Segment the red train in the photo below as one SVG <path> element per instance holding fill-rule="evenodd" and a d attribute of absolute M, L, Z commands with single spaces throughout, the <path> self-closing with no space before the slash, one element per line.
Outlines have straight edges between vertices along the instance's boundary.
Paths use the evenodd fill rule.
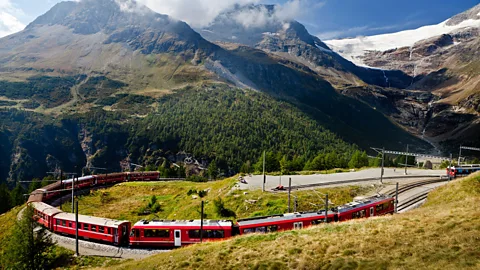
<path fill-rule="evenodd" d="M 130 181 L 152 181 L 159 180 L 159 172 L 154 171 L 150 172 L 129 172 L 104 174 L 85 176 L 75 179 L 75 188 L 80 189 L 102 185 L 114 184 L 116 183 Z M 62 192 L 66 192 L 65 189 L 71 189 L 72 185 L 73 179 L 65 179 L 67 180 L 58 181 L 36 190 L 31 193 L 28 202 L 35 202 L 46 201 L 59 196 Z"/>
<path fill-rule="evenodd" d="M 325 222 L 325 211 L 307 212 L 283 214 L 263 217 L 258 217 L 238 220 L 235 224 L 231 221 L 204 220 L 203 237 L 204 241 L 212 241 L 228 238 L 232 236 L 253 233 L 266 233 L 296 229 L 300 229 Z M 136 223 L 132 228 L 130 235 L 130 245 L 140 247 L 162 246 L 165 247 L 177 247 L 200 242 L 200 231 L 201 227 L 200 220 L 181 220 L 177 221 L 173 220 L 145 221 L 142 220 Z M 394 198 L 385 196 L 375 196 L 347 204 L 327 212 L 327 222 L 332 222 L 390 214 L 394 213 Z"/>
<path fill-rule="evenodd" d="M 303 228 L 325 222 L 325 211 L 309 212 L 293 213 L 244 219 L 240 219 L 236 223 L 226 220 L 205 220 L 201 231 L 201 220 L 167 220 L 139 221 L 132 227 L 130 221 L 121 221 L 81 215 L 78 216 L 79 237 L 86 239 L 118 245 L 129 245 L 137 247 L 177 247 L 200 242 L 200 233 L 204 241 L 214 241 L 229 238 L 233 236 L 251 233 L 265 233 Z M 58 196 L 72 188 L 73 179 L 59 181 L 32 192 L 29 198 L 29 202 L 33 206 L 38 222 L 53 232 L 72 236 L 76 235 L 76 225 L 74 214 L 66 213 L 43 202 Z M 394 213 L 394 198 L 380 195 L 343 205 L 328 211 L 327 216 L 327 223 Z M 75 182 L 75 187 L 80 189 L 90 187 L 127 181 L 150 181 L 159 179 L 159 172 L 130 172 L 80 177 Z"/>
<path fill-rule="evenodd" d="M 132 228 L 130 235 L 130 246 L 145 246 L 150 247 L 154 246 L 169 247 L 179 247 L 181 246 L 200 242 L 201 220 L 161 220 L 145 221 L 143 220 L 136 223 Z M 232 231 L 233 225 L 233 221 L 224 220 L 220 221 L 216 220 L 204 220 L 202 238 L 205 241 L 211 241 L 224 239 L 233 236 Z"/>
<path fill-rule="evenodd" d="M 480 171 L 480 164 L 470 164 L 466 165 L 452 166 L 447 168 L 447 175 L 449 175 L 454 178 L 458 176 L 464 176 L 473 173 L 477 171 Z"/>
<path fill-rule="evenodd" d="M 121 221 L 82 215 L 78 215 L 79 237 L 84 239 L 97 241 L 114 244 L 115 245 L 124 245 L 128 244 L 128 233 L 132 224 L 128 221 Z M 64 212 L 60 210 L 42 202 L 32 202 L 31 204 L 34 209 L 34 214 L 40 224 L 49 229 L 50 231 L 61 234 L 75 236 L 77 226 L 74 214 Z"/>

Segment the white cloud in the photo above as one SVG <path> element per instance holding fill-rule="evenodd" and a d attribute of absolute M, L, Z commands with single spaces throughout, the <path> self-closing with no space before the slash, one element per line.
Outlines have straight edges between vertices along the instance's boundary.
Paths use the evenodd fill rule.
<path fill-rule="evenodd" d="M 158 13 L 165 14 L 177 19 L 184 21 L 195 27 L 202 27 L 206 26 L 215 19 L 218 15 L 224 11 L 232 8 L 236 5 L 258 4 L 266 1 L 256 0 L 137 0 Z M 233 19 L 240 23 L 246 27 L 259 27 L 264 25 L 272 20 L 279 21 L 291 20 L 302 16 L 311 11 L 322 7 L 326 1 L 310 0 L 290 0 L 282 5 L 276 5 L 275 9 L 273 14 L 269 14 L 266 8 L 246 10 L 241 13 L 237 13 Z"/>
<path fill-rule="evenodd" d="M 172 17 L 186 22 L 193 26 L 200 27 L 208 25 L 211 21 L 223 11 L 232 8 L 235 4 L 246 5 L 244 4 L 258 3 L 260 0 L 137 0 L 157 12 L 162 14 L 166 14 Z"/>
<path fill-rule="evenodd" d="M 25 14 L 21 10 L 17 8 L 12 4 L 10 0 L 0 0 L 0 38 L 22 30 L 24 29 L 25 25 L 18 20 L 17 17 Z"/>

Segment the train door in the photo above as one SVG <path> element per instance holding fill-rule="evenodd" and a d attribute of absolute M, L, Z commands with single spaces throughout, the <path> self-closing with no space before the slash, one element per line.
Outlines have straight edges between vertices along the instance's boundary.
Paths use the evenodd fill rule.
<path fill-rule="evenodd" d="M 128 245 L 128 231 L 129 229 L 127 225 L 123 225 L 122 228 L 121 244 L 124 245 Z"/>
<path fill-rule="evenodd" d="M 294 225 L 294 229 L 302 229 L 303 227 L 303 222 L 295 222 Z"/>
<path fill-rule="evenodd" d="M 370 207 L 370 213 L 369 217 L 375 216 L 374 215 L 374 208 L 372 207 Z"/>
<path fill-rule="evenodd" d="M 174 243 L 175 247 L 180 247 L 181 245 L 181 230 L 174 230 Z"/>
<path fill-rule="evenodd" d="M 118 244 L 119 242 L 119 237 L 118 228 L 114 228 L 113 232 L 114 236 L 114 244 Z"/>

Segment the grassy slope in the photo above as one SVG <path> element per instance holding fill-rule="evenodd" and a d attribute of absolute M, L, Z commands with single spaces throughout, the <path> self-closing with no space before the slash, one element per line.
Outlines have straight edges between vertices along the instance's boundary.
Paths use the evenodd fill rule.
<path fill-rule="evenodd" d="M 125 219 L 135 222 L 141 219 L 161 218 L 166 219 L 200 219 L 200 198 L 194 199 L 186 193 L 191 189 L 200 190 L 210 190 L 202 200 L 206 201 L 205 210 L 208 219 L 226 219 L 225 217 L 221 217 L 216 213 L 213 201 L 221 196 L 226 208 L 233 210 L 239 218 L 283 213 L 287 212 L 288 193 L 273 193 L 269 192 L 263 193 L 259 190 L 255 191 L 249 191 L 245 194 L 240 190 L 232 189 L 236 180 L 230 179 L 220 181 L 205 183 L 181 182 L 134 182 L 120 184 L 106 190 L 93 191 L 90 195 L 81 197 L 79 201 L 80 214 L 84 214 L 117 219 Z M 367 192 L 370 188 L 364 188 L 351 186 L 316 190 L 318 191 L 294 191 L 293 195 L 298 197 L 300 211 L 310 210 L 315 207 L 310 203 L 323 204 L 324 193 L 329 193 L 329 200 L 339 205 L 351 201 L 354 197 Z M 162 205 L 162 210 L 156 214 L 146 215 L 141 215 L 137 212 L 148 203 L 152 195 L 156 195 L 158 202 Z M 64 210 L 71 209 L 70 203 L 62 205 Z"/>
<path fill-rule="evenodd" d="M 237 238 L 217 243 L 209 243 L 182 248 L 168 253 L 156 255 L 141 261 L 131 262 L 120 265 L 116 269 L 285 269 L 293 268 L 300 269 L 463 269 L 480 269 L 480 173 L 475 176 L 454 182 L 431 193 L 425 206 L 405 214 L 326 225 L 299 231 L 291 231 L 265 235 L 255 235 Z"/>

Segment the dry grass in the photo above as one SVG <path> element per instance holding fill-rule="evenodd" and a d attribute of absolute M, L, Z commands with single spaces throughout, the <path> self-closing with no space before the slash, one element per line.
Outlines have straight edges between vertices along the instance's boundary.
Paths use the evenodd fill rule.
<path fill-rule="evenodd" d="M 236 182 L 233 178 L 225 180 L 205 183 L 181 182 L 132 182 L 120 184 L 108 189 L 95 191 L 89 195 L 80 197 L 79 202 L 80 213 L 84 214 L 117 219 L 125 219 L 134 222 L 143 219 L 161 218 L 166 219 L 199 219 L 200 204 L 202 199 L 206 202 L 205 211 L 208 219 L 223 219 L 228 217 L 221 217 L 216 213 L 213 202 L 216 198 L 222 198 L 226 208 L 233 210 L 238 218 L 284 213 L 288 211 L 288 194 L 284 192 L 275 193 L 271 192 L 250 191 L 246 194 L 241 190 L 234 188 Z M 349 202 L 356 196 L 368 193 L 372 188 L 350 186 L 325 189 L 302 191 L 294 191 L 292 194 L 298 197 L 300 211 L 310 210 L 323 207 L 324 194 L 328 192 L 330 201 L 338 205 Z M 138 211 L 147 205 L 152 195 L 156 196 L 158 201 L 161 205 L 162 210 L 156 214 L 142 215 Z M 208 190 L 207 196 L 203 198 L 195 198 L 187 194 L 189 190 Z M 63 206 L 65 210 L 70 209 L 70 204 L 68 203 Z M 292 209 L 293 207 L 293 196 L 292 197 Z M 234 217 L 227 218 L 234 219 Z"/>
<path fill-rule="evenodd" d="M 192 246 L 153 256 L 142 261 L 130 262 L 115 267 L 115 269 L 480 269 L 480 174 L 466 179 L 456 181 L 435 191 L 430 195 L 428 203 L 423 207 L 404 214 L 328 225 L 297 231 L 292 231 L 263 235 L 255 235 L 234 238 L 226 241 Z"/>

